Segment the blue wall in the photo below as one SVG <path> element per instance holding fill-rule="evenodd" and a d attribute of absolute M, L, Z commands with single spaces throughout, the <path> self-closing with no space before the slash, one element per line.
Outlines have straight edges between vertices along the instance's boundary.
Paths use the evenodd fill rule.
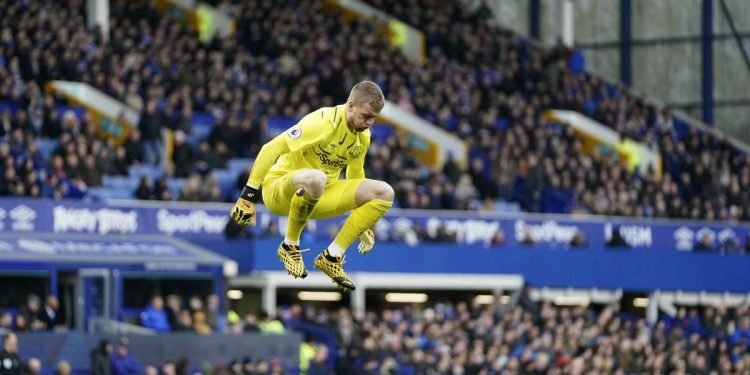
<path fill-rule="evenodd" d="M 424 244 L 414 247 L 380 242 L 368 255 L 357 254 L 354 244 L 348 252 L 345 266 L 347 271 L 392 272 L 477 273 L 521 273 L 529 283 L 537 286 L 621 288 L 628 290 L 643 291 L 655 289 L 671 289 L 745 292 L 750 290 L 750 256 L 734 254 L 722 255 L 715 253 L 669 252 L 640 249 L 617 250 L 596 248 L 578 249 L 553 249 L 541 247 L 497 247 L 487 248 L 479 246 Z M 253 263 L 256 269 L 275 270 L 283 269 L 275 254 L 279 241 L 266 239 L 253 242 Z M 303 254 L 308 268 L 312 269 L 312 260 L 329 243 L 314 243 L 310 252 Z"/>
<path fill-rule="evenodd" d="M 136 358 L 142 366 L 151 365 L 159 366 L 166 360 L 175 361 L 181 357 L 190 358 L 190 368 L 197 370 L 201 368 L 204 361 L 227 364 L 232 359 L 248 357 L 263 359 L 280 358 L 283 364 L 292 370 L 299 366 L 299 347 L 302 339 L 301 334 L 294 332 L 287 333 L 270 335 L 258 333 L 246 333 L 242 335 L 201 335 L 194 333 L 176 333 L 151 336 L 141 335 L 127 335 L 129 354 Z M 105 338 L 116 345 L 120 344 L 122 335 L 88 334 L 77 332 L 57 333 L 39 332 L 37 333 L 19 333 L 19 352 L 25 360 L 34 357 L 39 358 L 44 369 L 48 370 L 55 367 L 60 360 L 68 360 L 74 370 L 90 369 L 90 350 L 98 344 L 99 340 Z"/>

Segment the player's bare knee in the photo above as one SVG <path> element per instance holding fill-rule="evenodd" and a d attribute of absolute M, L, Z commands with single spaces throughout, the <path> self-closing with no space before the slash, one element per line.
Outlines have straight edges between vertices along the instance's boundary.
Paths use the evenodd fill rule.
<path fill-rule="evenodd" d="M 387 183 L 382 181 L 378 181 L 375 185 L 374 190 L 374 194 L 377 200 L 378 199 L 389 201 L 393 201 L 395 194 L 394 190 L 391 185 Z"/>
<path fill-rule="evenodd" d="M 325 173 L 319 170 L 307 170 L 305 176 L 302 182 L 302 187 L 310 194 L 314 196 L 321 196 L 325 188 L 326 184 L 327 177 Z"/>

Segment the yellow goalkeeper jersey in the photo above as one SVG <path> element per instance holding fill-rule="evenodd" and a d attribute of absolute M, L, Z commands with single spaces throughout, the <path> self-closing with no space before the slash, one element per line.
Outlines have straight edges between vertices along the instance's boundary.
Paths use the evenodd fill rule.
<path fill-rule="evenodd" d="M 364 158 L 370 144 L 370 129 L 357 133 L 348 128 L 344 113 L 346 105 L 339 105 L 334 107 L 325 107 L 317 110 L 305 116 L 296 124 L 274 138 L 269 144 L 274 144 L 284 151 L 266 173 L 257 165 L 269 162 L 264 160 L 256 160 L 249 182 L 253 186 L 257 186 L 260 182 L 280 177 L 292 171 L 307 168 L 322 170 L 327 174 L 327 185 L 337 181 L 343 169 L 347 168 L 346 179 L 364 178 Z"/>

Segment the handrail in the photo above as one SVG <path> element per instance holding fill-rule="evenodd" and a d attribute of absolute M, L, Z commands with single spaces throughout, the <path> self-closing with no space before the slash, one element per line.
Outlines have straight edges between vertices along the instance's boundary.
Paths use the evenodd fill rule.
<path fill-rule="evenodd" d="M 156 335 L 155 331 L 151 329 L 127 323 L 105 318 L 94 318 L 89 320 L 87 331 L 91 333 L 122 334 L 126 335 L 130 334 L 145 335 Z"/>

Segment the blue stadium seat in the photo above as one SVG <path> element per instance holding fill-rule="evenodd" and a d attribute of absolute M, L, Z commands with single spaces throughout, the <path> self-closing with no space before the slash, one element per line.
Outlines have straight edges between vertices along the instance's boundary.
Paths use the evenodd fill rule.
<path fill-rule="evenodd" d="M 227 167 L 229 170 L 235 172 L 235 174 L 239 174 L 245 166 L 249 166 L 253 164 L 255 159 L 253 158 L 234 158 L 229 160 Z"/>
<path fill-rule="evenodd" d="M 135 190 L 139 183 L 140 178 L 132 176 L 118 176 L 105 175 L 103 178 L 103 186 L 118 189 L 126 189 L 131 192 Z"/>
<path fill-rule="evenodd" d="M 45 159 L 49 159 L 57 146 L 58 142 L 54 139 L 38 138 L 36 142 L 38 147 L 41 154 Z"/>
<path fill-rule="evenodd" d="M 222 192 L 222 196 L 226 196 L 234 186 L 238 174 L 230 170 L 224 169 L 213 169 L 212 174 L 216 176 L 218 184 Z"/>
<path fill-rule="evenodd" d="M 512 213 L 522 212 L 522 210 L 520 206 L 517 202 L 512 202 L 501 200 L 500 201 L 494 203 L 494 209 L 499 212 L 503 212 Z"/>
<path fill-rule="evenodd" d="M 184 178 L 171 177 L 167 179 L 167 186 L 170 191 L 172 195 L 175 201 L 178 197 L 183 184 L 185 183 L 186 179 Z"/>
<path fill-rule="evenodd" d="M 129 177 L 136 177 L 140 180 L 144 176 L 148 176 L 155 180 L 167 173 L 163 168 L 157 166 L 145 165 L 133 165 L 128 168 Z"/>
<path fill-rule="evenodd" d="M 96 200 L 119 199 L 134 199 L 134 189 L 127 189 L 106 187 L 96 187 L 94 188 L 88 188 L 88 196 Z"/>

